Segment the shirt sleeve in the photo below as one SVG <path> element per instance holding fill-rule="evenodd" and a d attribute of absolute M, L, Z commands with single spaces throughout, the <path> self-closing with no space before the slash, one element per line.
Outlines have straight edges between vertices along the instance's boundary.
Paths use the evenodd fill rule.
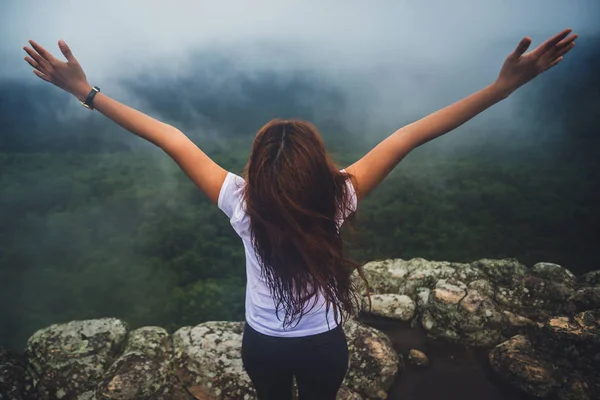
<path fill-rule="evenodd" d="M 358 202 L 357 198 L 357 194 L 351 180 L 347 178 L 346 183 L 350 197 L 350 208 L 349 213 L 355 212 L 357 210 Z M 348 215 L 344 216 L 347 217 Z"/>
<path fill-rule="evenodd" d="M 241 207 L 243 196 L 243 189 L 245 182 L 241 176 L 228 172 L 220 191 L 218 199 L 218 207 L 231 219 L 237 209 Z"/>
<path fill-rule="evenodd" d="M 350 178 L 346 180 L 347 191 L 350 197 L 349 200 L 349 208 L 344 210 L 345 212 L 338 224 L 341 225 L 346 218 L 351 214 L 357 210 L 358 203 L 356 191 L 352 182 Z M 341 172 L 345 172 L 345 169 L 342 169 Z"/>

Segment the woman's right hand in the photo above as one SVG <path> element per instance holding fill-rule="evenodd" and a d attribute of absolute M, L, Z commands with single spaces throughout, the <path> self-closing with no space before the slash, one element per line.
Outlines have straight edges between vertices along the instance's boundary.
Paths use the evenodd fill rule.
<path fill-rule="evenodd" d="M 65 42 L 61 40 L 58 44 L 61 51 L 67 60 L 67 63 L 57 59 L 44 48 L 32 40 L 29 41 L 33 49 L 25 45 L 24 50 L 30 55 L 24 59 L 34 68 L 33 72 L 40 78 L 76 96 L 80 101 L 84 101 L 93 87 L 88 83 L 85 73 L 80 65 Z"/>
<path fill-rule="evenodd" d="M 527 37 L 523 38 L 515 50 L 506 59 L 495 84 L 504 93 L 508 95 L 537 76 L 558 64 L 563 58 L 563 56 L 575 46 L 574 40 L 579 36 L 576 34 L 567 37 L 572 29 L 566 29 L 547 40 L 535 49 L 525 54 L 531 43 L 531 38 Z"/>

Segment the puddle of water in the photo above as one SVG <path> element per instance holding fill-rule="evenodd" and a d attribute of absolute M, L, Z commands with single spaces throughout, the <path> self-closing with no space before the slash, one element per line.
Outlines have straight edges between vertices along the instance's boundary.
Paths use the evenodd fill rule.
<path fill-rule="evenodd" d="M 492 372 L 487 359 L 488 349 L 470 349 L 440 340 L 434 340 L 428 337 L 422 328 L 411 328 L 410 324 L 386 318 L 369 315 L 361 315 L 360 319 L 366 324 L 384 332 L 391 339 L 394 349 L 404 357 L 406 367 L 403 372 L 399 375 L 389 391 L 389 400 L 429 400 L 450 399 L 473 400 L 532 400 L 536 398 L 526 395 L 502 383 Z M 412 347 L 424 352 L 429 358 L 430 366 L 426 368 L 419 368 L 408 362 L 408 352 Z"/>

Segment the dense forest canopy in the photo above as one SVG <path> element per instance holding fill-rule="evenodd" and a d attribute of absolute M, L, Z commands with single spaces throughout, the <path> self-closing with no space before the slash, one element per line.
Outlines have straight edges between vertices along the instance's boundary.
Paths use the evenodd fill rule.
<path fill-rule="evenodd" d="M 126 319 L 132 326 L 161 325 L 171 329 L 208 320 L 242 320 L 245 277 L 243 247 L 222 212 L 208 202 L 166 154 L 117 127 L 98 114 L 81 111 L 75 100 L 47 85 L 29 81 L 5 80 L 0 82 L 0 344 L 20 349 L 35 329 L 67 320 L 112 316 Z M 362 205 L 357 215 L 357 236 L 352 239 L 351 254 L 359 261 L 397 257 L 469 262 L 476 259 L 514 257 L 528 265 L 541 261 L 557 262 L 577 273 L 600 268 L 600 250 L 596 244 L 600 226 L 600 119 L 599 40 L 587 40 L 586 51 L 569 66 L 568 73 L 552 73 L 507 100 L 526 124 L 498 120 L 488 125 L 469 123 L 456 132 L 415 150 Z M 231 60 L 221 55 L 198 63 L 203 69 L 228 75 L 219 83 L 201 75 L 157 76 L 150 72 L 120 84 L 140 108 L 179 127 L 223 167 L 238 173 L 243 170 L 256 129 L 273 117 L 296 117 L 311 120 L 319 127 L 332 154 L 341 167 L 356 160 L 389 132 L 375 130 L 355 102 L 350 106 L 345 91 L 318 74 L 301 70 L 283 73 L 266 69 L 248 75 L 231 68 Z"/>

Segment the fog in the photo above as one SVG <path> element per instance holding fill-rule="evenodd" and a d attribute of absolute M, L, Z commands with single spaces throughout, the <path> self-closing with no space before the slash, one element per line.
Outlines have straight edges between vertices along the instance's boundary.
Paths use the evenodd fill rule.
<path fill-rule="evenodd" d="M 4 1 L 0 18 L 0 32 L 5 39 L 0 45 L 1 77 L 28 82 L 36 79 L 23 59 L 22 47 L 31 38 L 57 53 L 57 40 L 65 39 L 84 68 L 91 83 L 100 86 L 104 92 L 137 105 L 139 95 L 123 85 L 123 80 L 138 80 L 141 73 L 174 78 L 184 76 L 231 86 L 232 76 L 203 68 L 208 58 L 217 55 L 229 61 L 233 71 L 250 78 L 258 71 L 271 71 L 284 75 L 292 71 L 309 71 L 337 89 L 344 96 L 345 112 L 339 116 L 351 127 L 359 126 L 369 132 L 383 132 L 418 118 L 461 98 L 494 81 L 505 58 L 525 35 L 533 39 L 532 48 L 564 28 L 571 28 L 580 35 L 579 46 L 564 63 L 522 90 L 531 92 L 544 85 L 550 85 L 557 76 L 569 74 L 569 68 L 583 60 L 583 51 L 599 32 L 600 3 L 591 0 L 574 3 L 538 0 L 525 2 L 513 0 L 492 3 L 468 0 L 449 2 L 438 0 L 424 2 L 408 1 L 380 1 L 373 3 L 354 1 L 306 1 L 302 2 L 256 1 L 211 2 L 181 1 L 107 1 L 90 3 L 74 1 L 37 2 L 36 1 Z M 515 121 L 514 111 L 518 106 L 515 101 L 505 101 L 476 119 L 472 125 L 501 121 L 506 125 L 528 123 L 527 118 Z"/>

